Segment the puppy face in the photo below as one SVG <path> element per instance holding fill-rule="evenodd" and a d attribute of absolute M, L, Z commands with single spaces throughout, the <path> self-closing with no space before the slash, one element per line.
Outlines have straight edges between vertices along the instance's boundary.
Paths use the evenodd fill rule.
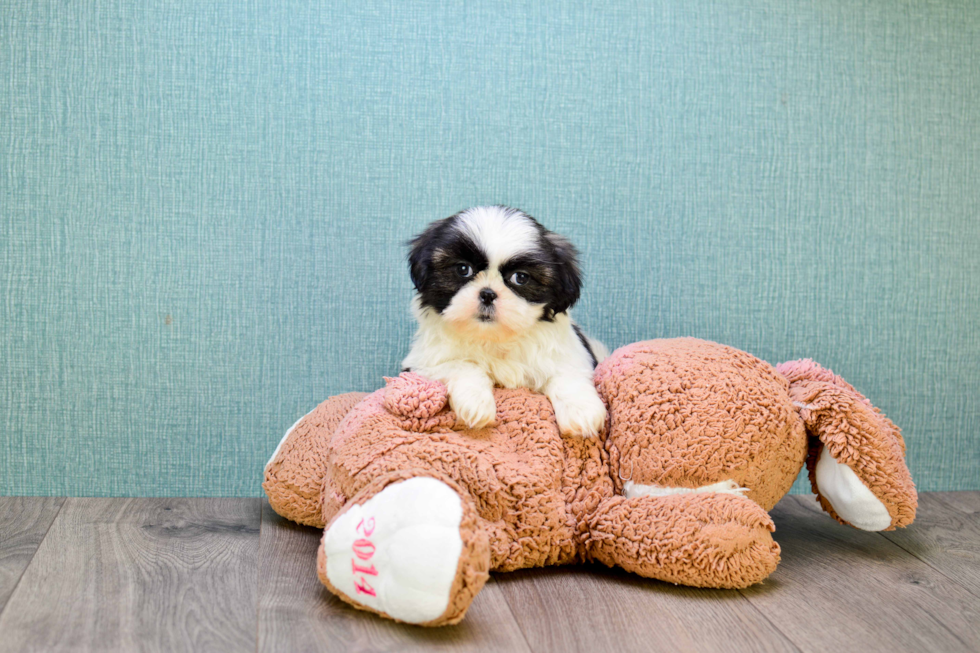
<path fill-rule="evenodd" d="M 567 239 L 547 230 L 535 220 L 518 210 L 499 206 L 473 208 L 434 223 L 410 242 L 409 266 L 421 306 L 434 312 L 459 332 L 483 339 L 502 341 L 518 337 L 540 320 L 549 321 L 572 306 L 579 297 L 581 282 L 576 250 Z"/>

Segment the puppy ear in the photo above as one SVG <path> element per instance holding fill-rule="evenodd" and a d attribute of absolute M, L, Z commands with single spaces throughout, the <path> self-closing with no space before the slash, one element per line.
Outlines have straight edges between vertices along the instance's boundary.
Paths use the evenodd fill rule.
<path fill-rule="evenodd" d="M 578 260 L 578 252 L 572 243 L 565 237 L 552 232 L 547 232 L 544 239 L 551 247 L 556 272 L 555 291 L 552 300 L 546 308 L 546 313 L 550 313 L 550 317 L 567 310 L 573 306 L 579 299 L 582 281 Z"/>
<path fill-rule="evenodd" d="M 408 259 L 411 279 L 417 291 L 421 292 L 431 272 L 432 258 L 435 248 L 435 244 L 438 236 L 442 230 L 454 217 L 451 217 L 431 223 L 424 231 L 413 238 L 407 244 L 410 249 Z"/>

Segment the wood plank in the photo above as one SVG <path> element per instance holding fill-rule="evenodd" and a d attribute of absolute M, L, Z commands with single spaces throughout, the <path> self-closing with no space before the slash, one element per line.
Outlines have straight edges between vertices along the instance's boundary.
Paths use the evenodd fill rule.
<path fill-rule="evenodd" d="M 3 609 L 65 500 L 60 497 L 0 497 L 0 612 Z"/>
<path fill-rule="evenodd" d="M 129 651 L 134 650 L 187 651 L 254 650 L 260 509 L 259 499 L 67 499 L 0 617 L 0 651 L 47 650 Z"/>
<path fill-rule="evenodd" d="M 795 651 L 795 647 L 736 591 L 701 589 L 677 586 L 647 579 L 622 571 L 595 565 L 524 570 L 498 576 L 498 581 L 532 649 L 538 651 Z"/>
<path fill-rule="evenodd" d="M 803 651 L 921 651 L 925 650 L 980 651 L 980 603 L 971 593 L 882 536 L 838 524 L 822 513 L 813 496 L 788 496 L 772 512 L 777 528 L 775 538 L 782 547 L 782 562 L 767 583 L 741 592 Z"/>
<path fill-rule="evenodd" d="M 967 589 L 976 596 L 980 598 L 980 492 L 921 493 L 915 522 L 905 529 L 881 533 L 887 538 L 905 550 Z"/>
<path fill-rule="evenodd" d="M 980 518 L 980 491 L 952 491 L 948 492 L 936 492 L 920 494 L 920 497 L 934 497 L 940 500 L 946 505 L 976 518 Z"/>
<path fill-rule="evenodd" d="M 323 531 L 297 525 L 282 518 L 263 501 L 259 583 L 258 646 L 260 651 L 412 651 L 419 650 L 472 651 L 481 650 L 528 651 L 527 645 L 510 611 L 499 587 L 491 580 L 477 596 L 462 624 L 440 628 L 423 628 L 396 623 L 353 608 L 339 600 L 323 587 L 316 575 L 316 551 Z"/>

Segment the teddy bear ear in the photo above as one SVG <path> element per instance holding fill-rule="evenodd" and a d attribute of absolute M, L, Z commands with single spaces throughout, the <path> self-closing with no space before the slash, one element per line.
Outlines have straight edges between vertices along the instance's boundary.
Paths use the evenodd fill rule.
<path fill-rule="evenodd" d="M 448 393 L 445 385 L 440 382 L 430 380 L 416 373 L 410 372 L 403 372 L 397 377 L 385 377 L 386 385 L 383 402 L 385 409 L 394 415 L 411 418 L 426 419 L 434 416 L 443 410 L 447 403 Z"/>

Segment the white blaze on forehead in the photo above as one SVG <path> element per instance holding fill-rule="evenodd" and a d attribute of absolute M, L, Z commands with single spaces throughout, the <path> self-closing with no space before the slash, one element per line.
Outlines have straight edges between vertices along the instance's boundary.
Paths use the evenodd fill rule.
<path fill-rule="evenodd" d="M 535 224 L 520 211 L 491 206 L 470 208 L 459 215 L 457 223 L 459 230 L 468 236 L 483 250 L 489 261 L 490 267 L 496 267 L 518 254 L 535 252 L 538 248 L 539 233 Z"/>

